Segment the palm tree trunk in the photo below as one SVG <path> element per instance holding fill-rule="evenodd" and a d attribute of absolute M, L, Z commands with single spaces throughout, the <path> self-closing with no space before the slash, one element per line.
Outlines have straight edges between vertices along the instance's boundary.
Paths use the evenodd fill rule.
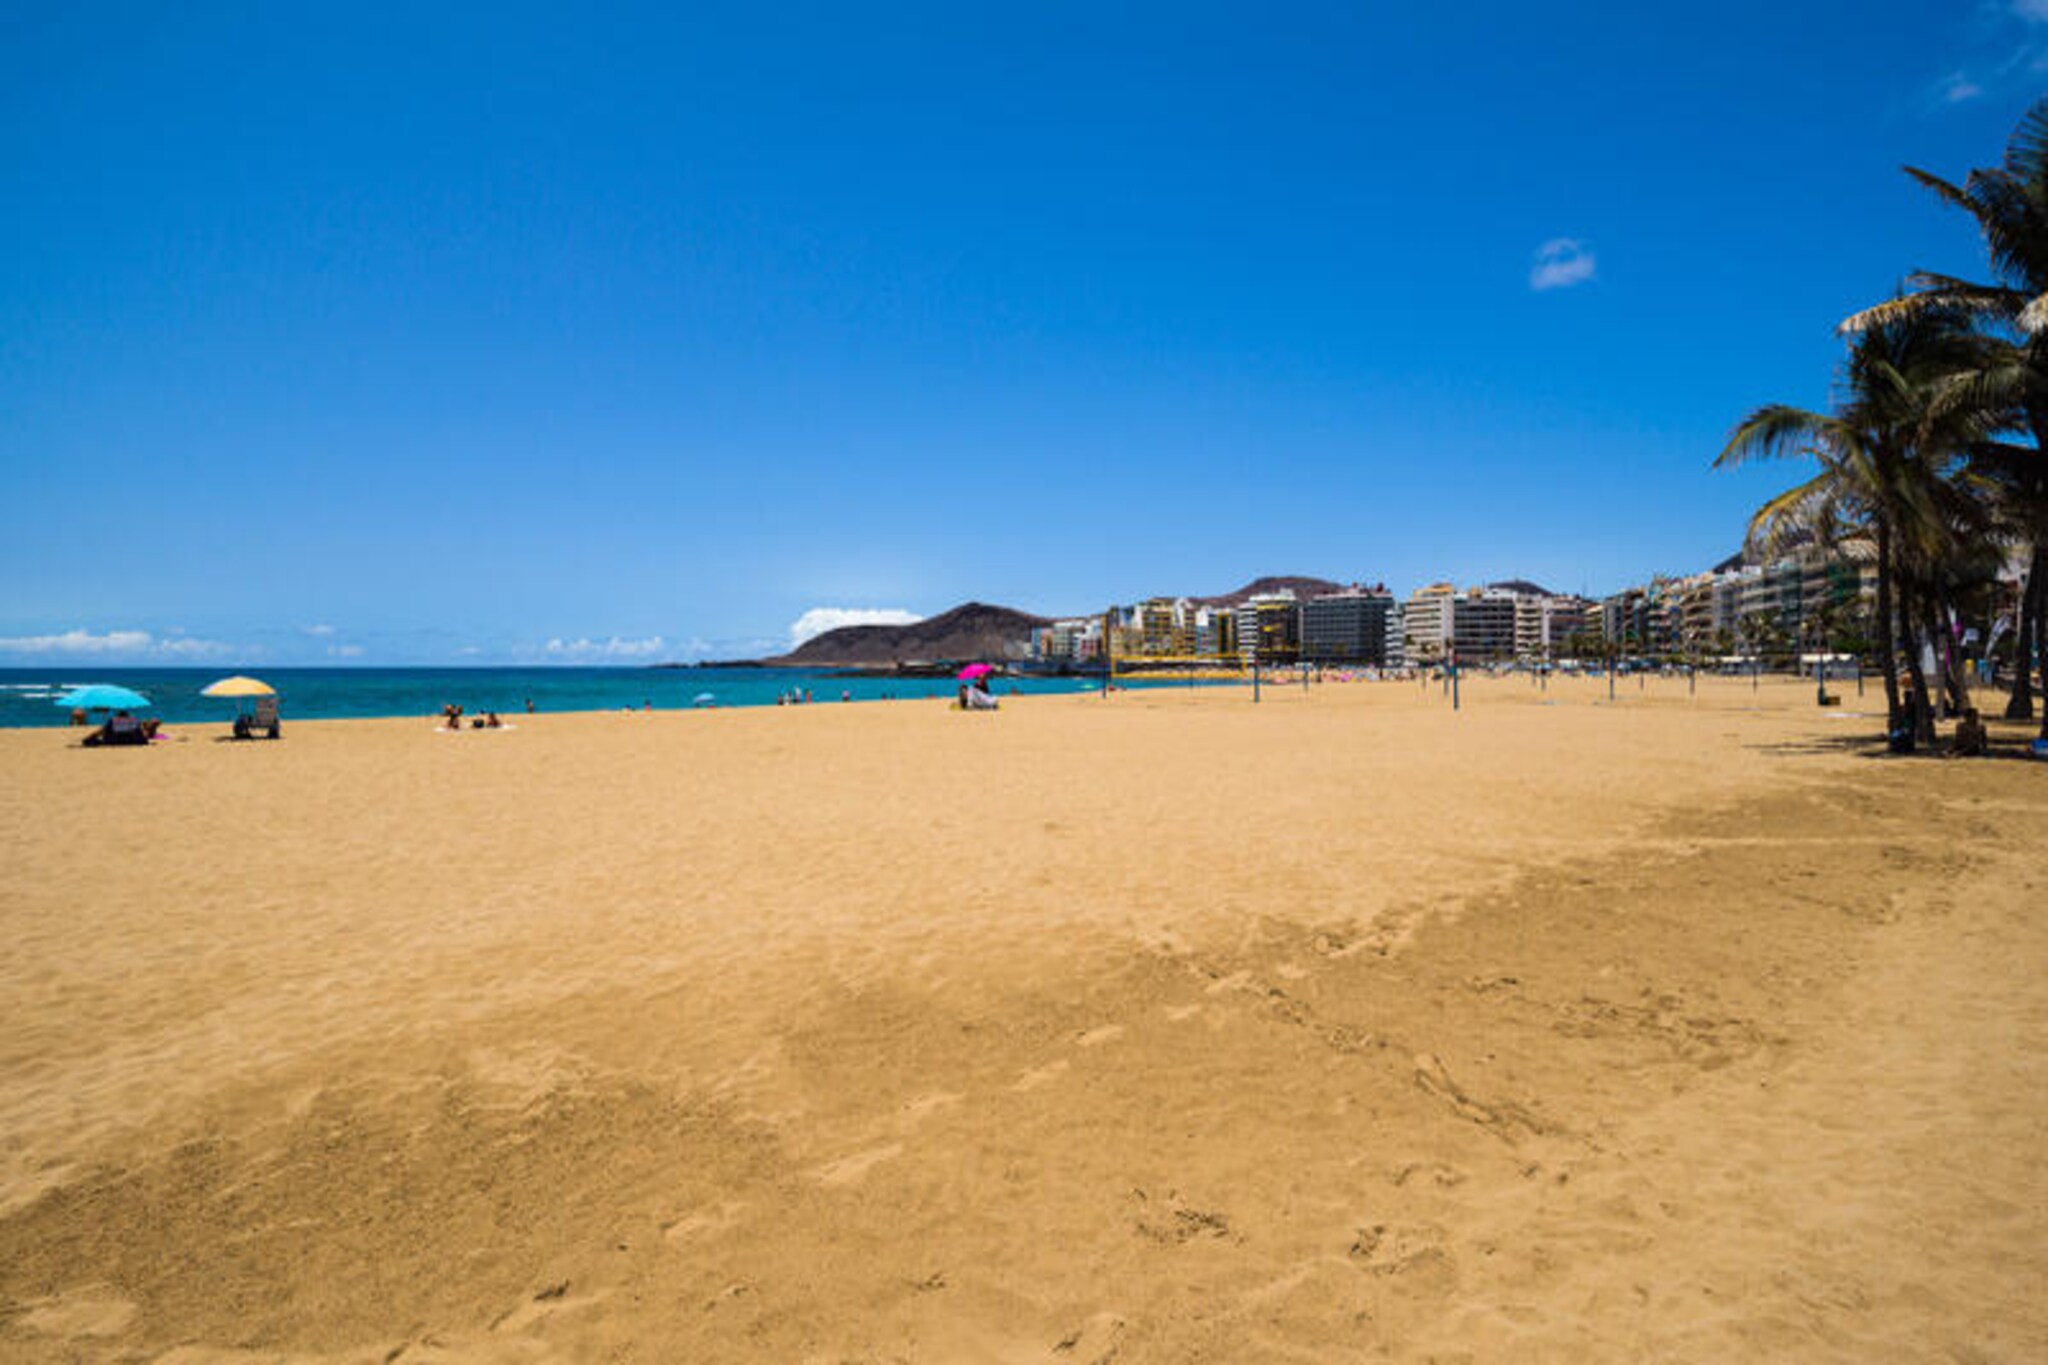
<path fill-rule="evenodd" d="M 1897 664 L 1897 629 L 1893 613 L 1893 573 L 1889 524 L 1881 515 L 1876 524 L 1877 546 L 1876 628 L 1872 633 L 1876 639 L 1888 710 L 1887 735 L 1898 728 L 1901 722 L 1901 703 Z"/>
<path fill-rule="evenodd" d="M 2048 566 L 2048 547 L 2037 545 L 2033 552 L 2019 606 L 2015 634 L 2015 675 L 2010 697 L 2004 714 L 2007 719 L 2032 719 L 2034 714 L 2032 662 L 2041 609 L 2042 593 L 2048 590 L 2048 580 L 2044 580 L 2044 566 Z"/>
<path fill-rule="evenodd" d="M 2041 673 L 2040 687 L 2044 697 L 2048 697 L 2048 647 L 2044 647 L 2044 641 L 2048 641 L 2048 574 L 2042 571 L 2048 567 L 2048 554 L 2037 544 L 2031 578 L 2034 584 L 2033 644 L 2038 656 Z M 2048 741 L 2048 705 L 2044 705 L 2040 738 Z"/>
<path fill-rule="evenodd" d="M 1936 665 L 1941 675 L 1942 693 L 1941 719 L 1948 719 L 1959 715 L 1967 706 L 1966 690 L 1960 675 L 1951 633 L 1943 623 L 1944 606 L 1935 590 L 1931 589 L 1921 598 L 1926 636 L 1934 648 Z"/>
<path fill-rule="evenodd" d="M 1902 574 L 1897 584 L 1899 603 L 1900 628 L 1907 633 L 1903 643 L 1908 673 L 1912 684 L 1914 733 L 1917 742 L 1931 746 L 1935 740 L 1935 731 L 1926 678 L 1921 660 L 1919 633 L 1913 624 L 1919 596 L 1918 587 L 1909 574 Z"/>

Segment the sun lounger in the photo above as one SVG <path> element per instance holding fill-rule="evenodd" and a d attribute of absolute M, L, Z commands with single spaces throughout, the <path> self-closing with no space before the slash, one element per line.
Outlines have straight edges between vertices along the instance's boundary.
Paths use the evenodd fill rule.
<path fill-rule="evenodd" d="M 275 695 L 257 698 L 253 715 L 237 716 L 234 727 L 234 736 L 239 739 L 255 738 L 259 736 L 276 739 L 281 737 L 278 702 Z"/>

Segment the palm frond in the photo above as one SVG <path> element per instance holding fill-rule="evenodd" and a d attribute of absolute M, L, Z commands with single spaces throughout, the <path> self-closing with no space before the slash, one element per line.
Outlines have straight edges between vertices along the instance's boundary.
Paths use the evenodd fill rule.
<path fill-rule="evenodd" d="M 1773 557 L 1781 553 L 1792 540 L 1810 538 L 1825 542 L 1833 539 L 1835 527 L 1843 512 L 1836 483 L 1828 473 L 1823 473 L 1770 499 L 1753 515 L 1746 540 L 1750 551 Z"/>
<path fill-rule="evenodd" d="M 1948 203 L 1975 217 L 1977 206 L 1966 191 L 1943 178 L 1912 166 L 1902 168 L 1907 175 Z"/>
<path fill-rule="evenodd" d="M 2021 331 L 2031 336 L 2039 334 L 2048 329 L 2048 291 L 2037 295 L 2021 307 L 2016 316 L 2016 322 Z"/>
<path fill-rule="evenodd" d="M 1834 417 L 1786 405 L 1768 405 L 1752 412 L 1732 430 L 1724 447 L 1713 463 L 1718 469 L 1765 459 L 1816 458 L 1845 442 L 1853 443 L 1857 435 Z"/>
<path fill-rule="evenodd" d="M 2028 295 L 2021 290 L 1983 285 L 1930 271 L 1915 271 L 1907 279 L 1925 301 L 1921 309 L 1946 308 L 1973 318 L 2010 318 L 2027 301 Z"/>
<path fill-rule="evenodd" d="M 2023 116 L 2009 139 L 2004 158 L 2005 168 L 2020 178 L 2039 182 L 2048 179 L 2048 97 L 2034 103 Z"/>

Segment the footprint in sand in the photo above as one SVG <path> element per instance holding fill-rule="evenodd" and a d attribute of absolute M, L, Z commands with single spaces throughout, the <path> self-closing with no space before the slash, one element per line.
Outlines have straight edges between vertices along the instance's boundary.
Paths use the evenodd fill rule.
<path fill-rule="evenodd" d="M 902 1106 L 897 1117 L 898 1129 L 907 1130 L 916 1126 L 933 1113 L 958 1104 L 965 1098 L 962 1094 L 950 1092 L 932 1092 L 912 1098 Z"/>
<path fill-rule="evenodd" d="M 744 1207 L 743 1202 L 727 1201 L 719 1206 L 690 1213 L 667 1225 L 663 1231 L 664 1239 L 674 1244 L 714 1235 L 735 1226 Z"/>
<path fill-rule="evenodd" d="M 570 1296 L 568 1282 L 563 1282 L 540 1290 L 518 1304 L 491 1324 L 490 1331 L 508 1335 L 522 1333 L 551 1317 L 594 1306 L 609 1298 L 610 1290 L 601 1290 L 586 1295 Z"/>
<path fill-rule="evenodd" d="M 1069 1069 L 1070 1063 L 1065 1059 L 1059 1059 L 1039 1067 L 1025 1071 L 1011 1087 L 1012 1092 L 1027 1092 L 1040 1087 L 1055 1079 L 1062 1073 Z"/>
<path fill-rule="evenodd" d="M 1124 1319 L 1114 1313 L 1102 1312 L 1091 1316 L 1079 1329 L 1063 1338 L 1051 1348 L 1051 1359 L 1062 1362 L 1070 1362 L 1074 1365 L 1106 1365 L 1117 1356 L 1125 1325 Z"/>
<path fill-rule="evenodd" d="M 1349 1260 L 1365 1273 L 1375 1276 L 1401 1276 L 1449 1272 L 1453 1260 L 1442 1244 L 1442 1233 L 1434 1227 L 1372 1224 L 1358 1228 L 1348 1250 Z"/>
<path fill-rule="evenodd" d="M 23 1304 L 15 1320 L 19 1325 L 39 1334 L 63 1337 L 104 1337 L 117 1335 L 124 1331 L 137 1313 L 137 1305 L 97 1287 L 76 1290 Z"/>
<path fill-rule="evenodd" d="M 1123 1034 L 1124 1029 L 1122 1025 L 1110 1024 L 1090 1029 L 1075 1036 L 1073 1042 L 1077 1047 L 1092 1048 L 1115 1040 Z"/>
<path fill-rule="evenodd" d="M 814 1169 L 810 1175 L 820 1183 L 829 1186 L 845 1186 L 860 1182 L 872 1168 L 901 1154 L 904 1149 L 903 1143 L 896 1142 L 851 1155 Z"/>

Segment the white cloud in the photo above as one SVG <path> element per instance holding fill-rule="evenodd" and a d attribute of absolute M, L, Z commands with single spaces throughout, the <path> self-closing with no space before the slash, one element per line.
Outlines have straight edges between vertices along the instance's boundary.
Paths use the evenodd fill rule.
<path fill-rule="evenodd" d="M 1529 282 L 1532 290 L 1541 291 L 1575 286 L 1593 279 L 1596 271 L 1596 256 L 1584 241 L 1567 238 L 1556 238 L 1545 242 L 1537 250 Z"/>
<path fill-rule="evenodd" d="M 249 652 L 217 641 L 203 641 L 184 633 L 165 639 L 144 630 L 107 630 L 98 635 L 90 630 L 67 630 L 58 634 L 0 634 L 0 655 L 47 655 L 80 659 L 103 659 L 112 655 L 141 655 L 158 659 L 212 659 Z"/>
<path fill-rule="evenodd" d="M 1961 103 L 1981 96 L 1984 92 L 1983 87 L 1970 79 L 1965 73 L 1958 71 L 1945 77 L 1935 85 L 1935 95 L 1937 102 L 1945 104 Z"/>
<path fill-rule="evenodd" d="M 327 624 L 314 624 L 301 627 L 303 634 L 315 637 L 327 637 L 335 635 L 337 632 L 334 626 Z"/>
<path fill-rule="evenodd" d="M 0 637 L 0 652 L 35 654 L 102 654 L 120 652 L 138 652 L 148 649 L 154 639 L 148 631 L 118 630 L 96 635 L 81 628 L 55 635 Z"/>
<path fill-rule="evenodd" d="M 789 628 L 789 642 L 791 650 L 827 631 L 850 625 L 896 625 L 911 624 L 924 619 L 917 614 L 901 609 L 814 607 L 801 615 Z"/>
<path fill-rule="evenodd" d="M 181 635 L 159 637 L 146 630 L 111 630 L 100 634 L 79 628 L 57 634 L 0 637 L 0 654 L 73 657 L 82 658 L 122 655 L 180 659 L 202 659 L 226 656 L 244 652 L 226 643 Z"/>
<path fill-rule="evenodd" d="M 2013 0 L 2012 8 L 2014 13 L 2022 19 L 2031 22 L 2048 22 L 2048 0 Z"/>
<path fill-rule="evenodd" d="M 327 651 L 328 656 L 336 658 L 356 658 L 362 656 L 365 652 L 363 646 L 350 644 L 328 646 Z"/>
<path fill-rule="evenodd" d="M 185 637 L 173 638 L 155 642 L 154 652 L 173 657 L 197 659 L 223 657 L 237 652 L 233 647 L 221 642 Z"/>
<path fill-rule="evenodd" d="M 580 638 L 570 641 L 557 637 L 549 640 L 544 648 L 547 655 L 560 659 L 635 659 L 646 658 L 662 652 L 665 644 L 663 637 L 658 635 L 632 641 L 615 636 L 603 641 Z"/>

